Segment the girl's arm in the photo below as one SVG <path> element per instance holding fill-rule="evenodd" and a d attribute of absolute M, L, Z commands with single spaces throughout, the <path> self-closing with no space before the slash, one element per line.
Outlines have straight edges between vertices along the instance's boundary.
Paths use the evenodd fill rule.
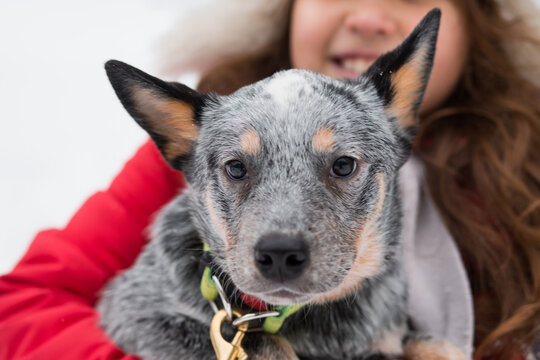
<path fill-rule="evenodd" d="M 136 359 L 132 356 L 126 356 L 111 342 L 97 325 L 98 315 L 93 307 L 103 286 L 115 275 L 132 264 L 146 242 L 145 230 L 151 221 L 155 212 L 172 198 L 185 183 L 180 173 L 169 168 L 152 142 L 148 141 L 125 166 L 106 191 L 97 193 L 90 197 L 62 230 L 48 230 L 39 233 L 24 256 L 10 274 L 0 277 L 0 359 L 19 359 L 24 358 L 47 359 Z"/>

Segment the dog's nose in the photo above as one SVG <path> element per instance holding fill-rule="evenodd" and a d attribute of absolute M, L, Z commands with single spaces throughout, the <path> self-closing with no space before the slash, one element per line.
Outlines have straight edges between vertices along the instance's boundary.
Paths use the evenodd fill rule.
<path fill-rule="evenodd" d="M 270 279 L 281 282 L 293 279 L 299 277 L 308 265 L 309 261 L 308 245 L 301 235 L 289 235 L 277 233 L 270 233 L 261 237 L 255 247 L 255 262 L 257 267 L 263 276 Z"/>

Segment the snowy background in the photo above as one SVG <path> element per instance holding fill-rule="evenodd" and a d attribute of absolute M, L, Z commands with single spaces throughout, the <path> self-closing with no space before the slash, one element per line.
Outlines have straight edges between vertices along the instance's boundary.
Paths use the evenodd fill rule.
<path fill-rule="evenodd" d="M 38 231 L 47 228 L 64 226 L 86 198 L 96 191 L 107 187 L 124 163 L 146 139 L 146 134 L 138 127 L 121 106 L 106 77 L 102 64 L 109 59 L 119 59 L 152 73 L 157 73 L 156 44 L 186 10 L 200 5 L 201 0 L 102 0 L 86 1 L 54 0 L 44 1 L 22 0 L 12 1 L 0 1 L 0 107 L 2 130 L 0 134 L 0 274 L 9 271 L 24 253 L 28 245 Z"/>
<path fill-rule="evenodd" d="M 46 1 L 30 0 L 0 1 L 0 109 L 2 129 L 0 133 L 0 274 L 9 271 L 23 254 L 35 234 L 42 229 L 63 226 L 89 195 L 106 187 L 125 162 L 146 139 L 146 134 L 134 123 L 121 106 L 107 80 L 103 68 L 104 61 L 112 58 L 122 60 L 152 73 L 157 73 L 155 50 L 156 42 L 177 20 L 189 8 L 200 5 L 203 0 L 102 0 L 86 1 L 52 0 Z"/>

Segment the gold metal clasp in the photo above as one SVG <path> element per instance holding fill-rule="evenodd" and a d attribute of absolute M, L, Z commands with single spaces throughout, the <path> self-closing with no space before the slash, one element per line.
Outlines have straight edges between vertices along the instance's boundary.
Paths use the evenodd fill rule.
<path fill-rule="evenodd" d="M 231 323 L 233 319 L 229 319 L 227 313 L 224 309 L 220 309 L 213 317 L 210 327 L 210 338 L 218 360 L 246 360 L 248 359 L 247 355 L 241 345 L 244 335 L 250 325 L 246 322 L 238 325 L 236 333 L 230 344 L 224 339 L 221 333 L 222 324 L 226 321 Z M 241 317 L 242 313 L 234 308 L 231 313 L 237 317 Z"/>

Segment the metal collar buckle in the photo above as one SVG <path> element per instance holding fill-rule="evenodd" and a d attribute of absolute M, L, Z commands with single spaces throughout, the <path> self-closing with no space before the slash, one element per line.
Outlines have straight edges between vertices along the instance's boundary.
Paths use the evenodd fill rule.
<path fill-rule="evenodd" d="M 279 311 L 268 311 L 264 312 L 243 314 L 241 310 L 232 307 L 217 277 L 212 275 L 212 277 L 224 308 L 219 311 L 214 301 L 209 301 L 215 313 L 210 326 L 210 337 L 218 360 L 247 360 L 247 355 L 241 345 L 245 333 L 249 331 L 249 322 L 253 320 L 281 315 Z M 223 338 L 222 331 L 222 326 L 224 322 L 229 322 L 238 329 L 231 343 L 227 341 Z M 253 332 L 261 329 L 252 329 Z M 233 321 L 233 315 L 235 318 Z"/>

